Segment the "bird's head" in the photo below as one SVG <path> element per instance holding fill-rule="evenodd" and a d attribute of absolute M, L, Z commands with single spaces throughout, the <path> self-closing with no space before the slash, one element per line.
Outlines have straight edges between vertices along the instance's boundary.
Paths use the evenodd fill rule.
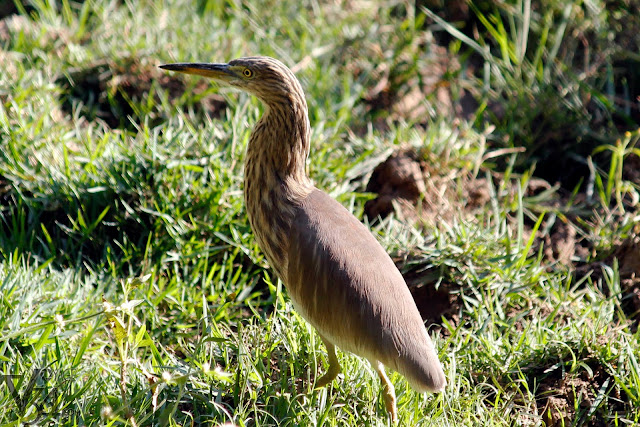
<path fill-rule="evenodd" d="M 268 104 L 280 103 L 297 98 L 304 100 L 302 89 L 297 79 L 288 67 L 274 58 L 258 56 L 241 58 L 233 60 L 228 63 L 177 63 L 161 65 L 160 68 L 173 71 L 204 76 L 211 78 L 223 84 L 232 86 L 253 94 Z"/>

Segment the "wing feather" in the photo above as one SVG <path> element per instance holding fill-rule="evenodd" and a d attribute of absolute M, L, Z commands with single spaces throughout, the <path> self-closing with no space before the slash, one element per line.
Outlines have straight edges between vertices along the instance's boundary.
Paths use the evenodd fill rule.
<path fill-rule="evenodd" d="M 417 389 L 429 390 L 440 389 L 439 382 L 444 386 L 444 376 L 431 342 L 412 297 L 402 276 L 389 256 L 368 229 L 340 204 L 320 190 L 314 190 L 302 203 L 293 221 L 289 238 L 288 269 L 286 284 L 295 307 L 326 339 L 344 350 L 360 355 L 372 361 L 379 361 L 405 375 Z M 428 379 L 424 381 L 416 378 L 416 370 L 424 372 Z"/>

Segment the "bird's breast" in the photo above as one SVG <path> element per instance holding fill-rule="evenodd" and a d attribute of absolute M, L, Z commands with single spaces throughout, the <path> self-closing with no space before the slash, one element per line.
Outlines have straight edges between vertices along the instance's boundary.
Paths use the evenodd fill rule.
<path fill-rule="evenodd" d="M 275 200 L 278 196 L 276 195 L 277 191 L 273 189 L 263 189 L 266 194 L 260 195 L 253 195 L 245 193 L 245 200 L 249 221 L 259 247 L 265 255 L 270 265 L 282 280 L 286 271 L 288 261 L 287 257 L 288 247 L 287 235 L 291 224 L 291 216 L 285 207 L 281 206 L 282 202 Z"/>
<path fill-rule="evenodd" d="M 288 264 L 289 233 L 293 219 L 301 202 L 313 188 L 304 172 L 304 149 L 284 142 L 286 138 L 274 132 L 274 118 L 268 115 L 261 119 L 254 129 L 250 139 L 245 160 L 244 194 L 248 217 L 258 245 L 264 253 L 270 265 L 276 272 L 280 279 L 286 283 L 286 275 Z M 289 165 L 293 162 L 294 166 Z"/>

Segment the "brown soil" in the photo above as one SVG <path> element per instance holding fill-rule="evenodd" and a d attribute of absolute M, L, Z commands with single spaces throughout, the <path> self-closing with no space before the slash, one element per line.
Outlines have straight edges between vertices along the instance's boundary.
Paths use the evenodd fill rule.
<path fill-rule="evenodd" d="M 458 324 L 460 318 L 459 314 L 462 308 L 462 300 L 459 286 L 445 282 L 440 282 L 441 273 L 434 269 L 426 268 L 422 265 L 416 268 L 411 268 L 407 271 L 403 272 L 403 276 L 408 286 L 423 320 L 426 321 L 427 326 L 432 325 L 440 325 L 443 317 L 450 321 L 454 324 Z M 396 263 L 401 264 L 400 260 Z"/>
<path fill-rule="evenodd" d="M 198 81 L 193 88 L 186 85 L 182 77 L 165 72 L 152 65 L 136 60 L 129 60 L 117 64 L 112 61 L 102 61 L 86 68 L 69 70 L 55 82 L 68 90 L 62 101 L 63 110 L 69 114 L 73 114 L 74 104 L 79 101 L 83 103 L 84 107 L 81 112 L 88 120 L 99 119 L 112 128 L 136 129 L 130 121 L 139 124 L 140 120 L 133 106 L 148 97 L 153 95 L 156 106 L 152 112 L 143 115 L 151 118 L 154 125 L 165 119 L 164 112 L 160 110 L 160 97 L 155 91 L 155 85 L 166 90 L 170 101 L 175 104 L 186 90 L 192 90 L 200 100 L 192 106 L 196 111 L 203 110 L 214 117 L 220 117 L 226 108 L 226 103 L 220 95 L 206 92 L 209 86 L 205 80 Z"/>
<path fill-rule="evenodd" d="M 576 268 L 575 275 L 579 278 L 590 273 L 591 280 L 596 281 L 603 280 L 602 266 L 606 265 L 610 266 L 614 264 L 614 259 L 618 261 L 621 290 L 621 305 L 627 317 L 632 320 L 632 329 L 636 329 L 640 321 L 640 234 L 636 233 L 630 237 L 616 245 L 611 255 L 602 260 L 598 260 L 580 265 Z M 602 292 L 609 293 L 606 287 Z"/>
<path fill-rule="evenodd" d="M 464 176 L 455 181 L 453 175 L 445 176 L 432 174 L 424 160 L 413 150 L 402 150 L 393 154 L 374 169 L 366 190 L 379 195 L 365 204 L 365 213 L 369 218 L 384 217 L 394 212 L 402 220 L 410 222 L 420 221 L 433 226 L 443 221 L 450 221 L 454 218 L 472 217 L 490 201 L 489 185 L 486 178 L 472 179 Z M 640 322 L 640 239 L 637 235 L 619 244 L 608 259 L 594 263 L 584 264 L 596 256 L 595 250 L 587 239 L 579 233 L 574 220 L 578 214 L 547 216 L 538 230 L 530 253 L 537 253 L 541 245 L 544 258 L 550 269 L 560 266 L 575 271 L 576 277 L 581 278 L 593 270 L 592 279 L 601 279 L 601 262 L 612 266 L 614 257 L 620 262 L 620 275 L 623 294 L 622 301 L 625 312 L 636 323 Z M 443 283 L 439 289 L 434 288 L 438 276 L 415 281 L 410 272 L 406 278 L 424 319 L 437 324 L 442 315 L 451 318 L 460 309 L 460 297 L 451 293 L 454 287 Z M 524 193 L 524 197 L 534 197 L 554 190 L 549 183 L 541 179 L 534 178 L 529 181 Z M 561 209 L 567 202 L 569 195 L 562 196 L 555 193 L 546 201 L 540 203 L 552 209 Z M 517 194 L 517 188 L 513 184 L 500 197 L 514 198 Z M 529 241 L 532 224 L 525 228 L 524 241 Z"/>
<path fill-rule="evenodd" d="M 461 296 L 455 291 L 459 289 L 459 286 L 446 283 L 440 283 L 438 287 L 433 283 L 425 283 L 409 288 L 423 320 L 427 326 L 434 325 L 441 325 L 443 317 L 455 326 L 460 322 L 460 313 L 462 304 Z"/>
<path fill-rule="evenodd" d="M 379 216 L 383 218 L 394 212 L 401 219 L 407 221 L 423 221 L 428 224 L 433 225 L 456 218 L 470 218 L 484 209 L 491 199 L 490 183 L 496 189 L 504 177 L 494 172 L 491 178 L 493 182 L 489 182 L 486 178 L 471 177 L 469 171 L 447 169 L 443 171 L 438 170 L 413 149 L 402 149 L 392 154 L 374 169 L 366 187 L 367 192 L 376 193 L 377 197 L 365 203 L 365 213 L 371 220 Z M 566 219 L 554 219 L 554 224 L 544 223 L 538 232 L 537 239 L 546 245 L 545 254 L 550 261 L 568 262 L 576 253 L 583 256 L 584 250 L 575 230 Z M 524 198 L 543 197 L 535 203 L 550 209 L 561 209 L 567 202 L 568 197 L 559 196 L 556 187 L 541 178 L 530 178 L 523 192 Z M 498 194 L 499 199 L 515 200 L 518 194 L 518 183 L 514 181 Z"/>
<path fill-rule="evenodd" d="M 375 127 L 384 128 L 387 120 L 424 124 L 433 116 L 469 119 L 473 120 L 479 106 L 477 99 L 488 103 L 481 120 L 497 125 L 499 134 L 515 141 L 525 141 L 528 153 L 518 160 L 517 169 L 526 170 L 533 162 L 537 163 L 536 175 L 552 182 L 559 181 L 569 192 L 580 183 L 584 186 L 590 174 L 587 162 L 593 150 L 609 137 L 612 125 L 620 131 L 635 129 L 640 121 L 640 109 L 637 101 L 640 97 L 640 61 L 628 53 L 638 51 L 640 40 L 637 36 L 640 22 L 637 18 L 640 5 L 632 0 L 606 0 L 604 10 L 616 11 L 603 16 L 604 20 L 585 23 L 579 28 L 570 25 L 559 57 L 567 61 L 573 69 L 586 74 L 587 84 L 596 84 L 600 77 L 612 72 L 613 92 L 606 95 L 611 105 L 606 108 L 587 92 L 580 94 L 581 100 L 575 105 L 570 105 L 554 95 L 563 88 L 548 88 L 542 101 L 536 96 L 513 97 L 510 92 L 488 95 L 483 93 L 477 82 L 484 77 L 484 61 L 478 53 L 468 56 L 452 55 L 448 48 L 455 38 L 443 30 L 434 30 L 431 38 L 416 39 L 413 46 L 403 47 L 408 57 L 420 50 L 422 62 L 418 68 L 407 70 L 406 59 L 401 54 L 389 61 L 372 48 L 371 57 L 380 59 L 364 99 Z M 464 0 L 416 0 L 416 11 L 424 6 L 454 25 L 461 32 L 476 40 L 486 34 L 486 26 L 479 21 L 478 15 L 489 16 L 497 11 L 511 9 L 507 2 L 475 2 L 479 14 L 470 9 Z M 522 124 L 522 131 L 511 129 L 504 129 L 505 122 Z M 433 19 L 426 19 L 423 26 L 433 28 Z M 603 31 L 615 39 L 601 37 Z M 486 37 L 487 42 L 491 45 L 492 37 Z"/>
<path fill-rule="evenodd" d="M 577 343 L 566 343 L 554 349 L 551 343 L 544 354 L 532 354 L 530 360 L 511 373 L 498 380 L 504 387 L 509 389 L 526 387 L 526 393 L 535 392 L 535 411 L 541 415 L 545 426 L 554 427 L 575 425 L 594 426 L 609 426 L 612 420 L 603 418 L 602 414 L 616 413 L 623 418 L 633 410 L 629 397 L 619 387 L 608 371 L 615 368 L 597 358 L 588 348 L 576 348 Z M 579 362 L 576 369 L 571 372 L 569 370 L 576 360 Z M 524 377 L 527 382 L 526 386 L 522 382 Z"/>
<path fill-rule="evenodd" d="M 613 255 L 619 261 L 619 272 L 621 281 L 622 297 L 622 306 L 627 316 L 635 321 L 636 325 L 640 320 L 640 236 L 636 235 L 622 242 L 616 249 Z"/>
<path fill-rule="evenodd" d="M 369 218 L 384 217 L 395 211 L 394 204 L 399 207 L 400 212 L 413 217 L 415 213 L 413 208 L 420 198 L 426 191 L 423 169 L 424 165 L 417 159 L 417 153 L 412 150 L 404 150 L 393 154 L 375 168 L 366 188 L 367 192 L 377 193 L 378 197 L 367 202 L 365 206 L 365 212 Z"/>
<path fill-rule="evenodd" d="M 640 320 L 640 279 L 637 275 L 632 278 L 621 279 L 621 286 L 623 293 L 623 308 L 628 317 L 634 320 L 634 327 L 637 328 L 637 325 Z"/>
<path fill-rule="evenodd" d="M 415 49 L 428 49 L 430 53 L 422 67 L 410 73 L 412 77 L 407 80 L 406 64 L 414 63 L 408 52 L 406 58 L 401 55 L 392 65 L 386 60 L 381 60 L 371 80 L 371 86 L 366 92 L 363 99 L 374 125 L 379 128 L 385 128 L 384 120 L 387 118 L 395 122 L 404 121 L 426 124 L 434 110 L 439 116 L 457 117 L 468 119 L 473 117 L 479 105 L 471 92 L 472 88 L 463 88 L 458 84 L 452 85 L 452 76 L 460 73 L 461 67 L 456 57 L 452 56 L 446 48 L 426 39 L 417 41 Z M 465 74 L 471 77 L 473 73 L 470 68 Z M 372 55 L 376 55 L 380 49 L 373 49 Z M 350 71 L 358 75 L 358 69 Z"/>
<path fill-rule="evenodd" d="M 558 372 L 550 375 L 541 380 L 537 393 L 538 408 L 542 408 L 543 419 L 547 427 L 556 427 L 572 425 L 579 419 L 578 425 L 599 426 L 608 426 L 608 421 L 597 417 L 597 410 L 590 420 L 585 419 L 590 408 L 595 404 L 598 393 L 605 381 L 609 379 L 608 392 L 614 382 L 599 365 L 590 376 L 588 371 L 582 370 L 578 375 Z M 606 406 L 618 406 L 620 411 L 625 411 L 624 405 L 620 402 L 615 402 L 615 395 L 618 391 L 614 388 L 608 402 L 602 402 Z M 578 410 L 575 409 L 578 404 Z"/>
<path fill-rule="evenodd" d="M 489 201 L 490 197 L 489 189 L 485 178 L 473 179 L 468 177 L 468 173 L 460 172 L 465 176 L 455 177 L 453 173 L 443 176 L 428 166 L 427 162 L 413 149 L 396 151 L 375 168 L 366 187 L 366 191 L 379 195 L 365 204 L 365 214 L 372 220 L 379 216 L 383 218 L 394 212 L 402 220 L 409 222 L 422 221 L 433 226 L 442 221 L 448 221 L 459 215 L 473 215 Z M 455 179 L 460 179 L 459 189 Z"/>
<path fill-rule="evenodd" d="M 547 259 L 552 260 L 556 260 L 561 263 L 567 265 L 571 263 L 572 257 L 575 253 L 576 249 L 576 230 L 571 224 L 564 222 L 558 222 L 551 233 L 544 235 L 544 254 Z"/>
<path fill-rule="evenodd" d="M 0 19 L 4 18 L 13 14 L 17 13 L 18 11 L 13 1 L 4 1 L 0 3 Z"/>
<path fill-rule="evenodd" d="M 436 173 L 415 150 L 407 149 L 395 152 L 375 168 L 366 187 L 366 191 L 379 195 L 365 204 L 365 214 L 371 219 L 395 213 L 401 220 L 412 222 L 422 221 L 430 225 L 436 225 L 440 222 L 462 217 L 470 218 L 481 210 L 490 202 L 491 194 L 487 178 L 470 178 L 466 172 L 442 174 Z M 574 259 L 587 259 L 590 250 L 568 218 L 554 216 L 545 220 L 537 233 L 532 251 L 536 253 L 540 245 L 544 245 L 543 253 L 547 261 L 572 267 Z M 537 203 L 549 208 L 560 209 L 567 201 L 554 192 L 555 188 L 546 181 L 538 178 L 533 178 L 528 181 L 523 197 L 537 197 L 546 192 L 551 194 L 546 200 Z M 515 199 L 518 193 L 517 184 L 514 183 L 498 196 Z M 532 225 L 527 228 L 524 238 L 528 242 Z M 495 180 L 503 179 L 496 175 Z M 493 182 L 494 188 L 499 183 Z"/>
<path fill-rule="evenodd" d="M 568 218 L 556 218 L 544 220 L 538 232 L 531 252 L 533 254 L 538 252 L 540 245 L 543 245 L 543 257 L 550 266 L 557 264 L 561 265 L 570 270 L 574 270 L 577 264 L 586 260 L 592 255 L 592 250 L 589 242 L 578 234 L 578 229 Z M 550 223 L 551 219 L 554 223 Z"/>
<path fill-rule="evenodd" d="M 472 13 L 469 8 L 468 2 L 464 0 L 416 0 L 416 8 L 424 7 L 428 8 L 436 13 L 447 21 L 452 22 L 468 22 L 472 16 Z"/>
<path fill-rule="evenodd" d="M 624 160 L 623 169 L 623 179 L 631 182 L 639 186 L 640 186 L 640 156 L 632 154 L 627 156 Z"/>

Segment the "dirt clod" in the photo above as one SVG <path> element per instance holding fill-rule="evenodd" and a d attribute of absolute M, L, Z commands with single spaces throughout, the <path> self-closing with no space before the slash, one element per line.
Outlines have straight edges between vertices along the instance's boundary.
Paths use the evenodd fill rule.
<path fill-rule="evenodd" d="M 619 272 L 621 280 L 621 286 L 623 294 L 622 301 L 622 306 L 628 316 L 638 322 L 640 322 L 640 236 L 634 236 L 621 243 L 613 254 L 618 259 L 619 265 Z"/>
<path fill-rule="evenodd" d="M 461 299 L 459 294 L 455 291 L 459 286 L 446 283 L 441 283 L 438 287 L 433 283 L 423 283 L 409 288 L 423 320 L 427 322 L 427 325 L 434 324 L 440 324 L 443 316 L 457 323 L 458 319 L 458 313 L 461 307 Z"/>
<path fill-rule="evenodd" d="M 427 326 L 434 325 L 440 325 L 443 316 L 454 324 L 459 323 L 459 315 L 462 305 L 462 298 L 460 294 L 460 286 L 448 282 L 440 281 L 443 272 L 433 268 L 425 268 L 422 263 L 412 264 L 403 259 L 396 259 L 395 261 L 399 269 L 403 272 L 403 276 L 411 293 L 423 320 L 426 321 Z"/>
<path fill-rule="evenodd" d="M 542 416 L 547 427 L 556 427 L 579 424 L 579 425 L 600 426 L 608 425 L 606 420 L 599 419 L 596 412 L 590 420 L 585 418 L 586 413 L 597 403 L 597 394 L 609 378 L 609 387 L 612 387 L 612 382 L 602 367 L 598 366 L 593 371 L 591 376 L 585 369 L 578 374 L 559 373 L 552 374 L 541 380 L 537 393 L 539 405 L 543 409 Z M 625 412 L 624 405 L 620 405 L 612 399 L 609 405 L 620 406 L 619 410 Z M 611 397 L 616 393 L 612 389 Z"/>
<path fill-rule="evenodd" d="M 567 265 L 571 264 L 572 258 L 576 251 L 576 230 L 572 225 L 565 222 L 557 221 L 552 232 L 544 236 L 544 255 L 549 260 L 554 260 L 562 264 Z"/>
<path fill-rule="evenodd" d="M 14 14 L 18 11 L 13 1 L 8 1 L 4 2 L 0 2 L 0 18 L 1 19 Z"/>
<path fill-rule="evenodd" d="M 489 189 L 487 180 L 484 178 L 477 179 L 468 181 L 464 188 L 464 194 L 466 202 L 466 209 L 476 209 L 485 206 L 490 200 L 491 195 Z"/>
<path fill-rule="evenodd" d="M 394 202 L 399 202 L 405 214 L 410 214 L 411 206 L 415 205 L 422 194 L 426 191 L 423 173 L 415 151 L 407 150 L 394 153 L 382 163 L 375 168 L 366 189 L 367 192 L 378 193 L 378 197 L 367 202 L 365 206 L 365 212 L 371 219 L 378 216 L 385 217 L 394 211 Z"/>
<path fill-rule="evenodd" d="M 395 152 L 375 168 L 365 190 L 379 195 L 365 204 L 365 214 L 372 219 L 379 216 L 383 218 L 394 212 L 401 219 L 410 222 L 420 220 L 433 225 L 443 220 L 449 220 L 462 213 L 472 215 L 489 201 L 490 193 L 485 179 L 471 179 L 466 176 L 461 177 L 460 193 L 458 193 L 454 180 L 458 178 L 449 171 L 445 177 L 429 167 L 424 159 L 415 150 L 407 149 Z"/>

